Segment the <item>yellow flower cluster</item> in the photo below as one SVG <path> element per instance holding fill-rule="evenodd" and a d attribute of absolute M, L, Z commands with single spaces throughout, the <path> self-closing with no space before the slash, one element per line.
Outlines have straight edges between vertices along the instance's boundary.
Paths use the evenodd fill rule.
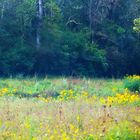
<path fill-rule="evenodd" d="M 72 90 L 64 90 L 60 91 L 60 96 L 59 94 L 60 99 L 64 100 L 73 99 L 75 95 L 75 92 Z"/>
<path fill-rule="evenodd" d="M 131 76 L 127 76 L 128 79 L 135 80 L 140 80 L 140 76 L 138 75 L 133 75 Z"/>
<path fill-rule="evenodd" d="M 0 90 L 0 96 L 2 96 L 10 91 L 6 88 L 4 88 Z"/>
<path fill-rule="evenodd" d="M 104 104 L 110 105 L 115 104 L 120 104 L 133 103 L 139 101 L 140 101 L 140 99 L 139 95 L 135 94 L 128 93 L 130 92 L 127 90 L 122 94 L 119 93 L 114 96 L 109 96 L 106 98 L 100 98 L 100 102 Z"/>
<path fill-rule="evenodd" d="M 5 95 L 12 96 L 13 96 L 13 92 L 14 93 L 18 90 L 16 89 L 15 88 L 11 90 L 11 89 L 6 88 L 2 88 L 1 90 L 0 88 L 0 97 Z"/>
<path fill-rule="evenodd" d="M 62 100 L 69 100 L 74 99 L 74 98 L 76 94 L 77 93 L 73 90 L 64 90 L 60 91 L 59 99 L 60 98 Z"/>
<path fill-rule="evenodd" d="M 81 92 L 76 92 L 76 91 L 69 89 L 71 90 L 64 90 L 60 91 L 59 99 L 62 100 L 70 100 L 79 98 L 83 97 L 81 98 L 85 98 L 89 96 L 89 93 L 85 91 L 84 91 L 80 93 Z"/>
<path fill-rule="evenodd" d="M 52 97 L 45 98 L 43 97 L 39 97 L 38 100 L 43 101 L 47 103 L 52 101 L 53 100 Z"/>

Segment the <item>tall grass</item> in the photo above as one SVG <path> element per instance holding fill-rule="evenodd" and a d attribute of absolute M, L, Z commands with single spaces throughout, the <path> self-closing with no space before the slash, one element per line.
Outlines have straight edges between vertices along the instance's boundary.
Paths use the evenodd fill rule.
<path fill-rule="evenodd" d="M 123 80 L 109 79 L 86 79 L 64 78 L 66 77 L 58 78 L 48 78 L 40 79 L 36 78 L 28 78 L 24 79 L 20 78 L 0 79 L 0 140 L 119 140 L 136 140 L 140 139 L 140 119 L 139 121 L 140 112 L 139 108 L 140 104 L 140 100 L 139 95 L 134 94 L 124 88 Z"/>

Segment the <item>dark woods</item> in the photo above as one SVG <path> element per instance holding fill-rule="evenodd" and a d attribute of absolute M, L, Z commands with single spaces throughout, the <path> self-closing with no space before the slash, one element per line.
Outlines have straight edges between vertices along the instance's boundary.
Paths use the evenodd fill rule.
<path fill-rule="evenodd" d="M 68 75 L 103 76 L 122 76 L 126 74 L 140 74 L 140 42 L 139 33 L 133 32 L 133 20 L 139 17 L 140 13 L 140 3 L 136 0 L 0 0 L 0 75 L 4 76 L 20 74 L 27 75 L 35 75 L 33 74 L 43 75 L 47 74 L 52 75 Z"/>

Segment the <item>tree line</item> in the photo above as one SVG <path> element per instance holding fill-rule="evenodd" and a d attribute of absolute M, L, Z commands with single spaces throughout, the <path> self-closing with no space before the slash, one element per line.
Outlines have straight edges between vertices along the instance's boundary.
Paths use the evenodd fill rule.
<path fill-rule="evenodd" d="M 115 76 L 119 77 L 128 74 L 140 74 L 140 39 L 139 35 L 140 29 L 140 2 L 136 0 L 66 0 L 0 0 L 0 76 L 6 76 L 19 74 L 28 75 L 32 75 L 36 74 L 40 75 L 44 75 L 48 74 L 53 75 L 71 75 L 75 76 L 79 75 L 92 76 L 109 76 L 107 77 Z"/>

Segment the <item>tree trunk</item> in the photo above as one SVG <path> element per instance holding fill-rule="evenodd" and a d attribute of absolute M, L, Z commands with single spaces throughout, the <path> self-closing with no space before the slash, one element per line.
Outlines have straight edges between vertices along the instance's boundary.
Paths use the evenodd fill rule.
<path fill-rule="evenodd" d="M 37 23 L 36 36 L 36 47 L 38 50 L 41 46 L 41 36 L 40 32 L 42 24 L 43 14 L 43 0 L 37 0 L 38 7 L 37 14 Z"/>
<path fill-rule="evenodd" d="M 89 22 L 90 34 L 90 38 L 92 44 L 93 42 L 93 26 L 92 22 L 93 24 L 92 13 L 92 0 L 90 0 L 89 3 Z"/>
<path fill-rule="evenodd" d="M 5 4 L 4 1 L 1 9 L 1 21 L 3 19 L 4 15 Z"/>

